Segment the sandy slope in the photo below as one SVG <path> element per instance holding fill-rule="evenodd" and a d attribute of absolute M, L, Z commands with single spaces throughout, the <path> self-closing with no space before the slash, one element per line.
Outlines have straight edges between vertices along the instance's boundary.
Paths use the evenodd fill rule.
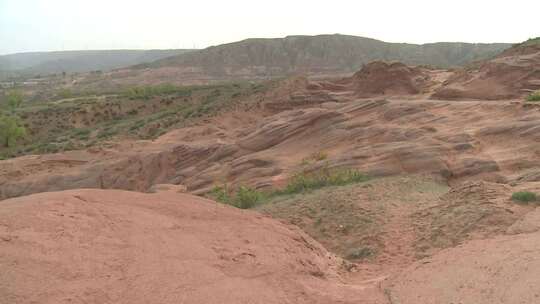
<path fill-rule="evenodd" d="M 167 192 L 144 194 L 114 190 L 74 190 L 63 192 L 45 193 L 4 201 L 0 205 L 0 303 L 250 303 L 362 303 L 371 294 L 361 286 L 349 286 L 341 282 L 338 272 L 341 262 L 300 230 L 250 211 L 242 211 L 190 195 Z"/>

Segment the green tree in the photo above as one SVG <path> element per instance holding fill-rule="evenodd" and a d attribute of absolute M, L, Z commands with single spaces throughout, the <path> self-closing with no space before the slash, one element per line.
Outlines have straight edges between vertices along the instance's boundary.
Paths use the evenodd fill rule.
<path fill-rule="evenodd" d="M 13 110 L 19 107 L 21 104 L 23 100 L 23 96 L 20 91 L 16 90 L 13 90 L 9 92 L 7 96 L 7 103 L 9 107 Z"/>
<path fill-rule="evenodd" d="M 19 119 L 15 116 L 2 115 L 0 118 L 0 142 L 4 147 L 8 148 L 14 146 L 19 139 L 23 138 L 26 134 L 26 129 L 22 125 Z"/>

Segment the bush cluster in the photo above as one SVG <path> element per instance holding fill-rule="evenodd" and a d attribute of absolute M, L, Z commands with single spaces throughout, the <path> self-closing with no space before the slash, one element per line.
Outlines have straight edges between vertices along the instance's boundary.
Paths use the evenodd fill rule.
<path fill-rule="evenodd" d="M 294 175 L 289 181 L 285 188 L 267 192 L 263 192 L 247 186 L 240 186 L 238 189 L 234 190 L 226 186 L 216 186 L 209 192 L 209 196 L 217 201 L 243 209 L 251 208 L 260 203 L 277 196 L 295 194 L 330 186 L 339 186 L 366 181 L 370 178 L 359 171 L 351 169 L 332 169 L 325 168 L 310 172 L 301 172 Z"/>
<path fill-rule="evenodd" d="M 325 168 L 311 172 L 301 172 L 296 174 L 291 178 L 286 187 L 278 192 L 285 194 L 293 194 L 329 186 L 339 186 L 366 181 L 369 179 L 366 175 L 356 170 L 350 169 L 332 169 Z"/>

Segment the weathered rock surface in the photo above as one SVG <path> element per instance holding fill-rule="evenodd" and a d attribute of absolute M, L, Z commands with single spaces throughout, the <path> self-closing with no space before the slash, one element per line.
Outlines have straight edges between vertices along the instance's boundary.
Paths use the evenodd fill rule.
<path fill-rule="evenodd" d="M 173 131 L 154 141 L 120 143 L 106 150 L 79 151 L 48 155 L 24 157 L 0 162 L 0 199 L 40 192 L 80 188 L 93 188 L 134 190 L 147 192 L 153 184 L 183 184 L 191 191 L 204 192 L 217 183 L 248 184 L 260 187 L 271 187 L 276 179 L 283 179 L 299 170 L 302 160 L 317 152 L 323 152 L 329 156 L 324 162 L 328 167 L 354 167 L 374 176 L 416 173 L 433 174 L 447 179 L 450 183 L 473 179 L 505 183 L 531 174 L 531 170 L 540 167 L 540 146 L 536 145 L 540 123 L 540 111 L 510 102 L 487 103 L 478 101 L 456 102 L 421 100 L 354 100 L 334 102 L 298 107 L 283 111 L 253 110 L 252 115 L 259 118 L 245 123 L 238 123 L 244 113 L 238 112 L 221 116 L 207 123 L 215 125 L 210 128 L 205 124 L 187 129 Z"/>

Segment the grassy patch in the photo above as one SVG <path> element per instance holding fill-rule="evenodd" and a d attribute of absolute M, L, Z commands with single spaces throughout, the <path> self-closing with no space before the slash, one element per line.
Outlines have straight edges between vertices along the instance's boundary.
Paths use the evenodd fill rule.
<path fill-rule="evenodd" d="M 369 180 L 368 176 L 356 170 L 350 169 L 333 169 L 324 168 L 311 172 L 307 172 L 303 171 L 296 174 L 292 177 L 287 185 L 284 189 L 276 191 L 276 194 L 294 194 L 304 192 L 329 186 L 340 186 L 354 183 L 363 182 Z"/>
<path fill-rule="evenodd" d="M 150 99 L 151 97 L 158 96 L 175 94 L 178 97 L 186 97 L 191 96 L 192 92 L 191 88 L 187 87 L 180 87 L 170 84 L 163 84 L 159 85 L 153 86 L 148 86 L 134 87 L 127 90 L 122 94 L 129 99 Z"/>
<path fill-rule="evenodd" d="M 536 193 L 525 191 L 520 191 L 512 194 L 511 199 L 514 201 L 522 203 L 526 203 L 535 202 L 537 201 L 537 197 Z"/>

